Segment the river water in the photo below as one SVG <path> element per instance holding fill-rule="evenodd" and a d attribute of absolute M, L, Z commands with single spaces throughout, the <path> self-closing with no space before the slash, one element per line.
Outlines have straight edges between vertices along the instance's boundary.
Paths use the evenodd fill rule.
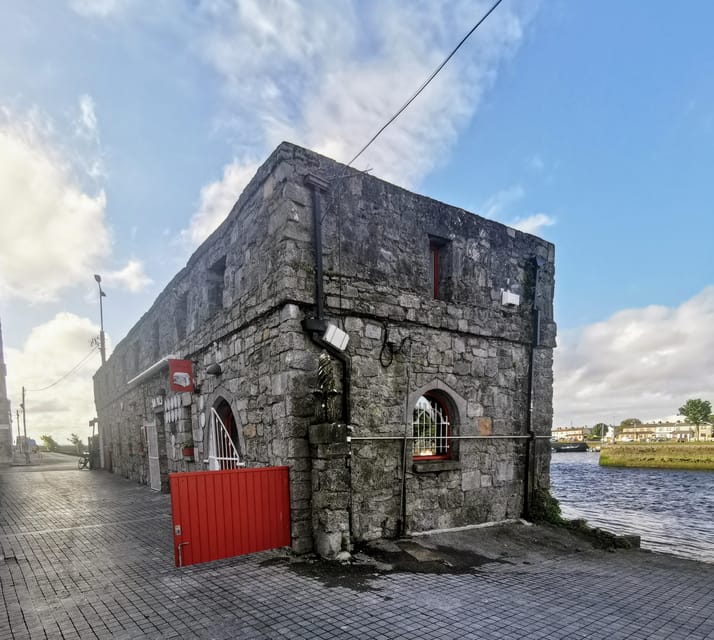
<path fill-rule="evenodd" d="M 599 467 L 597 453 L 553 453 L 551 469 L 552 494 L 559 500 L 563 516 L 567 518 L 585 518 L 589 524 L 617 533 L 632 533 L 640 535 L 642 548 L 674 554 L 714 564 L 714 472 Z"/>

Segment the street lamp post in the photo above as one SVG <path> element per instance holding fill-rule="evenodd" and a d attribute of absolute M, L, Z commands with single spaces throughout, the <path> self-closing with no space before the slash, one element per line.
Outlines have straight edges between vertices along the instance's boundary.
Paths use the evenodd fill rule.
<path fill-rule="evenodd" d="M 100 348 L 101 360 L 102 364 L 106 364 L 105 337 L 103 323 L 103 309 L 102 298 L 106 296 L 101 286 L 101 276 L 98 274 L 94 274 L 94 278 L 98 285 L 99 291 L 100 315 Z"/>
<path fill-rule="evenodd" d="M 30 454 L 28 446 L 27 438 L 26 423 L 26 407 L 25 388 L 23 385 L 22 390 L 22 402 L 20 406 L 22 410 L 23 434 L 23 445 L 25 457 L 25 461 L 28 466 L 30 463 Z"/>

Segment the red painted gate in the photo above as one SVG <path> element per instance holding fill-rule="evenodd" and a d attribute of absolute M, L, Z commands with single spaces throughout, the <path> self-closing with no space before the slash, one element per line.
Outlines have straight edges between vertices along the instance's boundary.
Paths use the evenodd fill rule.
<path fill-rule="evenodd" d="M 169 474 L 175 562 L 176 566 L 183 566 L 290 545 L 290 529 L 288 467 L 266 467 L 246 469 Z"/>

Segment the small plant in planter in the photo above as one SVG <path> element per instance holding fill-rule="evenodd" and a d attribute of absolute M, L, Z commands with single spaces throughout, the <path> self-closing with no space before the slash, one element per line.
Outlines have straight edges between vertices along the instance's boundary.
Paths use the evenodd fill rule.
<path fill-rule="evenodd" d="M 194 457 L 194 443 L 192 439 L 181 443 L 181 452 L 184 460 L 192 461 Z"/>

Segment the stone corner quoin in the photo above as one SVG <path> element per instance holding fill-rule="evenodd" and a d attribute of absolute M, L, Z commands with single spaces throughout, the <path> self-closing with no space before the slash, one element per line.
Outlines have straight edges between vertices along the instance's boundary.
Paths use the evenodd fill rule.
<path fill-rule="evenodd" d="M 166 491 L 170 472 L 204 470 L 217 445 L 211 442 L 214 410 L 245 467 L 289 466 L 291 542 L 296 552 L 315 550 L 330 558 L 357 542 L 409 533 L 503 520 L 524 515 L 534 491 L 549 487 L 550 435 L 552 416 L 552 356 L 556 330 L 553 318 L 554 246 L 539 238 L 398 187 L 285 141 L 265 161 L 219 228 L 196 251 L 93 377 L 103 468 Z M 194 391 L 177 394 L 170 389 L 166 357 L 191 361 Z M 324 340 L 328 324 L 345 332 L 350 340 L 343 352 Z M 329 390 L 319 372 L 320 354 L 328 355 Z M 194 456 L 182 456 L 182 445 L 191 442 Z"/>

